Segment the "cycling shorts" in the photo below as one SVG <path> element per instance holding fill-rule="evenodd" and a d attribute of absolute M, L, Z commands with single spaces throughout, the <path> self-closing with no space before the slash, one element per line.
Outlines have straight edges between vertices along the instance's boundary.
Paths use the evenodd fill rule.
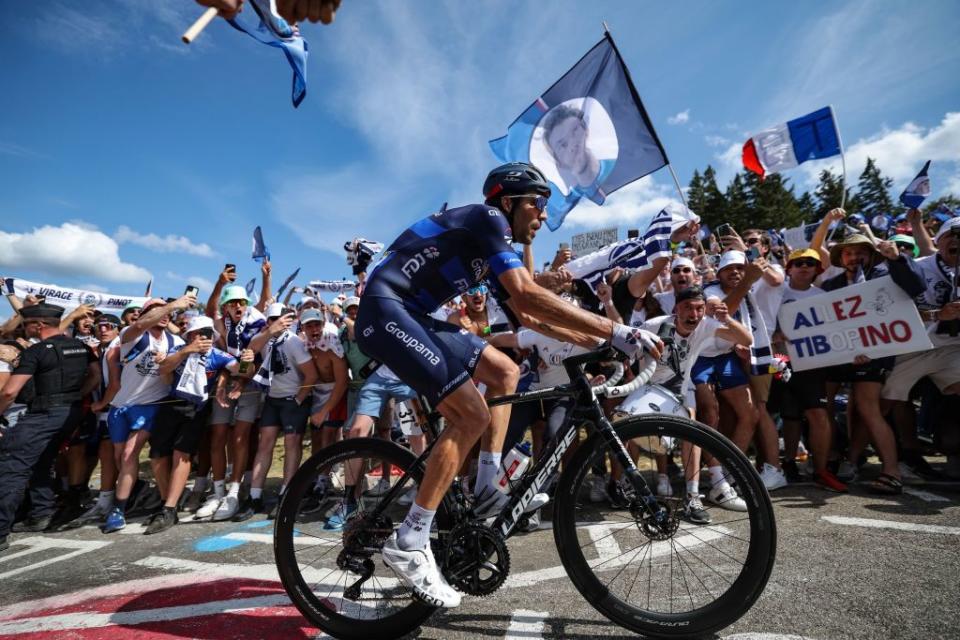
<path fill-rule="evenodd" d="M 355 328 L 357 342 L 363 353 L 385 365 L 398 377 L 427 399 L 430 404 L 435 406 L 462 384 L 469 382 L 487 342 L 456 326 L 407 309 L 399 300 L 362 295 Z"/>

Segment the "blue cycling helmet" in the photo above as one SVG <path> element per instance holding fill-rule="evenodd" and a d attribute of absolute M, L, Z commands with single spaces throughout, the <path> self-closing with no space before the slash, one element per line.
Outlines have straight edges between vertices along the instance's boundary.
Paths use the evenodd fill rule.
<path fill-rule="evenodd" d="M 495 206 L 501 196 L 508 195 L 541 195 L 547 197 L 552 193 L 548 182 L 541 171 L 533 165 L 525 162 L 512 162 L 500 166 L 492 170 L 488 175 L 483 186 L 483 195 L 488 206 Z"/>

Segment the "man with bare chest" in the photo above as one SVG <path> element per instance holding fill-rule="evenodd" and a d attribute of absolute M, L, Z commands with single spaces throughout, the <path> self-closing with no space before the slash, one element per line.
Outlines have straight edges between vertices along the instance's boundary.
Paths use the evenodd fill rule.
<path fill-rule="evenodd" d="M 300 322 L 308 351 L 312 357 L 318 373 L 318 380 L 313 389 L 313 412 L 310 418 L 311 430 L 312 451 L 315 452 L 340 440 L 346 409 L 344 402 L 348 381 L 348 371 L 343 349 L 336 328 L 326 322 L 322 314 L 317 309 L 309 309 L 300 316 Z"/>

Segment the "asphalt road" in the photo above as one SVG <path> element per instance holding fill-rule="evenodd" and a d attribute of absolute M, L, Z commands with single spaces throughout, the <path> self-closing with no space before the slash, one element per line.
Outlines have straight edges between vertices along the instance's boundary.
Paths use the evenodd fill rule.
<path fill-rule="evenodd" d="M 245 523 L 185 523 L 157 536 L 142 536 L 136 521 L 123 532 L 104 536 L 93 526 L 58 534 L 14 534 L 11 548 L 0 556 L 0 638 L 197 638 L 242 640 L 248 638 L 311 638 L 319 636 L 290 604 L 279 583 L 273 562 L 272 523 L 261 518 Z M 829 494 L 809 485 L 792 486 L 773 493 L 779 536 L 777 562 L 766 591 L 748 614 L 714 637 L 746 639 L 805 638 L 958 638 L 960 621 L 960 484 L 937 483 L 909 488 L 911 492 L 894 498 L 872 496 L 857 486 L 850 495 Z M 546 529 L 510 539 L 513 580 L 489 598 L 466 597 L 460 608 L 433 616 L 418 634 L 425 639 L 492 638 L 619 638 L 633 635 L 605 620 L 582 599 L 563 572 L 548 570 L 560 566 L 552 532 Z"/>

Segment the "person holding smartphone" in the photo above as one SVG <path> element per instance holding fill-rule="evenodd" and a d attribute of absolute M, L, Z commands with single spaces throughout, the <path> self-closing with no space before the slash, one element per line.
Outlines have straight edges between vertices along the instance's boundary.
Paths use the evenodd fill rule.
<path fill-rule="evenodd" d="M 272 462 L 275 443 L 282 430 L 284 438 L 284 460 L 283 481 L 280 491 L 280 497 L 300 464 L 302 456 L 302 441 L 311 413 L 313 388 L 318 379 L 317 369 L 304 341 L 291 329 L 297 317 L 295 311 L 276 302 L 267 309 L 268 328 L 251 341 L 250 348 L 261 353 L 263 363 L 254 380 L 268 389 L 260 421 L 259 442 L 254 461 L 250 501 L 262 500 L 263 487 Z M 276 504 L 268 515 L 275 517 Z"/>
<path fill-rule="evenodd" d="M 168 478 L 162 510 L 152 516 L 144 534 L 155 534 L 170 528 L 178 522 L 177 506 L 188 480 L 191 468 L 191 459 L 197 452 L 206 430 L 211 407 L 210 390 L 218 374 L 224 370 L 232 374 L 238 373 L 240 364 L 237 358 L 212 346 L 217 336 L 212 320 L 204 315 L 192 318 L 184 333 L 186 344 L 175 347 L 160 364 L 159 373 L 165 383 L 170 384 L 173 395 L 160 409 L 151 439 L 151 455 L 156 468 L 162 469 L 157 478 Z M 203 372 L 205 383 L 199 395 L 190 395 L 189 401 L 177 393 L 184 375 L 188 370 L 192 372 L 199 370 Z"/>

